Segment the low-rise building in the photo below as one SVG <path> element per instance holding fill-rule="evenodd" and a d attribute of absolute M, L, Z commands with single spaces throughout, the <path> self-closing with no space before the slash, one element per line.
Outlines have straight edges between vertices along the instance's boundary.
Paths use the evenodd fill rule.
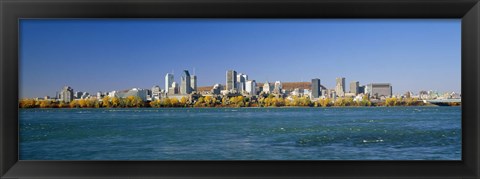
<path fill-rule="evenodd" d="M 212 89 L 211 92 L 212 90 L 212 94 L 216 94 L 217 95 L 221 94 L 221 92 L 223 88 L 221 84 L 215 84 Z"/>
<path fill-rule="evenodd" d="M 370 83 L 372 84 L 368 84 L 366 90 L 367 88 L 367 94 L 368 94 L 373 98 L 379 99 L 383 97 L 384 98 L 388 98 L 392 96 L 392 87 L 390 83 Z"/>
<path fill-rule="evenodd" d="M 138 88 L 131 88 L 133 89 L 121 91 L 117 93 L 117 96 L 120 98 L 127 98 L 129 96 L 135 96 L 140 97 L 143 101 L 147 101 L 148 91 L 149 90 Z"/>

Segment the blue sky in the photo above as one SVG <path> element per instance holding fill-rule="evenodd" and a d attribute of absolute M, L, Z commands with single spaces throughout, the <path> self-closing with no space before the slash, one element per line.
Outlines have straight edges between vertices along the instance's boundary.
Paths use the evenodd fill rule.
<path fill-rule="evenodd" d="M 229 68 L 245 74 L 258 82 L 275 81 L 289 82 L 294 81 L 308 81 L 313 78 L 320 78 L 323 86 L 334 88 L 336 77 L 345 77 L 348 89 L 350 81 L 359 81 L 361 85 L 376 82 L 388 82 L 392 84 L 394 93 L 403 93 L 407 91 L 431 90 L 460 92 L 461 84 L 461 19 L 429 19 L 419 20 L 365 19 L 361 20 L 335 19 L 287 20 L 283 19 L 225 19 L 221 20 L 203 19 L 95 19 L 60 20 L 22 19 L 20 25 L 20 97 L 31 97 L 52 96 L 65 85 L 69 85 L 76 91 L 85 91 L 90 92 L 120 90 L 134 87 L 149 88 L 158 84 L 163 90 L 165 73 L 175 71 L 175 81 L 180 82 L 181 70 L 188 69 L 192 75 L 194 67 L 199 86 L 208 86 L 217 83 L 225 84 L 225 73 Z"/>

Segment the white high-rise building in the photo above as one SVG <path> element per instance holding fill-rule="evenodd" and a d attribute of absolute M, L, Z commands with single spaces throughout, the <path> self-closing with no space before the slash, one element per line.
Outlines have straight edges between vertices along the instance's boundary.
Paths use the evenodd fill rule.
<path fill-rule="evenodd" d="M 246 82 L 246 92 L 247 92 L 251 95 L 256 95 L 256 81 L 254 80 L 250 80 Z"/>
<path fill-rule="evenodd" d="M 179 87 L 178 83 L 175 82 L 174 81 L 169 89 L 168 93 L 169 95 L 174 94 L 179 94 Z"/>
<path fill-rule="evenodd" d="M 66 103 L 69 103 L 70 102 L 74 99 L 73 94 L 74 92 L 72 88 L 68 86 L 64 86 L 64 87 L 61 92 L 60 95 L 61 102 L 62 101 Z"/>
<path fill-rule="evenodd" d="M 190 94 L 192 90 L 191 85 L 191 77 L 188 70 L 184 70 L 184 72 L 181 78 L 181 86 L 180 88 L 181 94 Z"/>
<path fill-rule="evenodd" d="M 268 95 L 271 91 L 271 88 L 269 82 L 268 81 L 264 83 L 263 88 L 263 92 L 267 93 Z"/>
<path fill-rule="evenodd" d="M 237 88 L 239 89 L 236 89 L 240 92 L 242 92 L 246 90 L 246 81 L 248 80 L 248 76 L 246 74 L 240 73 L 237 76 L 237 84 L 238 82 Z"/>
<path fill-rule="evenodd" d="M 282 92 L 282 85 L 280 81 L 276 81 L 274 85 L 274 89 L 273 92 L 279 94 L 283 93 Z"/>
<path fill-rule="evenodd" d="M 197 91 L 197 76 L 196 75 L 192 75 L 190 79 L 192 81 L 190 83 L 192 91 Z"/>
<path fill-rule="evenodd" d="M 341 96 L 339 97 L 343 97 L 345 93 L 345 78 L 343 77 L 339 77 L 337 78 L 336 79 L 336 85 L 335 89 L 336 95 Z"/>
<path fill-rule="evenodd" d="M 167 94 L 169 90 L 171 88 L 174 81 L 174 75 L 169 73 L 167 73 L 165 77 L 165 90 Z"/>
<path fill-rule="evenodd" d="M 161 88 L 157 85 L 155 86 L 153 86 L 151 90 L 152 94 L 151 96 L 152 100 L 160 99 Z"/>

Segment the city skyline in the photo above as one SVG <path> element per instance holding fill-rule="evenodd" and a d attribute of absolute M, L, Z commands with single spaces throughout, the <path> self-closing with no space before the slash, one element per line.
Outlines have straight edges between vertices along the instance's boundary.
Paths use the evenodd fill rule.
<path fill-rule="evenodd" d="M 156 84 L 165 90 L 165 74 L 174 72 L 174 81 L 181 85 L 181 71 L 194 69 L 194 75 L 198 77 L 197 86 L 212 86 L 217 83 L 225 85 L 225 70 L 232 69 L 247 74 L 258 83 L 281 81 L 286 82 L 308 81 L 317 77 L 329 89 L 335 88 L 335 77 L 345 77 L 348 91 L 350 82 L 359 81 L 360 85 L 387 82 L 394 86 L 394 94 L 410 91 L 431 90 L 460 92 L 460 20 L 449 20 L 72 20 L 20 20 L 20 97 L 52 96 L 64 85 L 72 86 L 75 90 L 91 92 L 121 90 L 137 87 L 149 89 Z"/>

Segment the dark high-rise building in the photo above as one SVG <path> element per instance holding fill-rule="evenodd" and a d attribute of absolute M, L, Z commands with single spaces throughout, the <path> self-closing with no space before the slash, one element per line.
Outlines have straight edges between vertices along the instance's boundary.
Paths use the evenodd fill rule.
<path fill-rule="evenodd" d="M 184 70 L 184 73 L 181 78 L 181 84 L 180 91 L 181 89 L 181 94 L 190 94 L 192 89 L 191 86 L 191 80 L 190 75 L 188 71 L 189 70 Z"/>
<path fill-rule="evenodd" d="M 364 94 L 365 92 L 365 85 L 361 85 L 363 86 L 359 86 L 359 89 L 358 94 Z"/>
<path fill-rule="evenodd" d="M 321 88 L 320 79 L 316 78 L 314 79 L 312 79 L 311 86 L 311 92 L 312 98 L 318 98 L 320 96 L 321 92 Z"/>
<path fill-rule="evenodd" d="M 228 70 L 226 73 L 226 90 L 230 91 L 236 89 L 237 89 L 237 72 L 233 70 Z"/>

